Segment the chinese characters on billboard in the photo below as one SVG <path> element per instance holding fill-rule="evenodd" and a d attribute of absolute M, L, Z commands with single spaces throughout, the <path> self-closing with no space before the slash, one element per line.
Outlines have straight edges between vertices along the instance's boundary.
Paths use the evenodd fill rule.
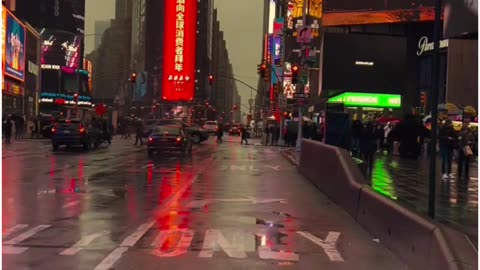
<path fill-rule="evenodd" d="M 163 94 L 162 99 L 168 101 L 188 101 L 192 100 L 194 96 L 195 80 L 195 65 L 197 18 L 197 10 L 198 0 L 171 0 L 165 2 L 164 50 Z"/>
<path fill-rule="evenodd" d="M 3 13 L 2 15 L 6 24 L 4 40 L 4 75 L 6 75 L 24 82 L 25 76 L 25 37 L 26 35 L 25 30 L 25 26 L 9 12 L 4 9 Z"/>

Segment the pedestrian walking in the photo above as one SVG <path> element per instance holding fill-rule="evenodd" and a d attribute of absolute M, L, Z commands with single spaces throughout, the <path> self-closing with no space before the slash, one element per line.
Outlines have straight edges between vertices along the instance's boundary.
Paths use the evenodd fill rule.
<path fill-rule="evenodd" d="M 442 178 L 445 180 L 453 177 L 452 173 L 452 162 L 453 152 L 455 145 L 455 131 L 453 128 L 452 122 L 449 118 L 445 123 L 445 124 L 440 127 L 439 132 L 439 145 L 442 162 L 441 164 L 442 174 Z"/>
<path fill-rule="evenodd" d="M 223 123 L 219 123 L 218 125 L 217 132 L 217 138 L 216 142 L 218 143 L 222 143 L 223 141 L 224 127 Z"/>
<path fill-rule="evenodd" d="M 137 145 L 138 142 L 140 142 L 140 145 L 143 145 L 143 138 L 144 132 L 143 123 L 141 121 L 137 121 L 136 126 L 136 133 L 135 144 L 133 145 Z"/>
<path fill-rule="evenodd" d="M 15 122 L 15 139 L 17 140 L 22 138 L 23 137 L 22 135 L 24 123 L 24 121 L 23 117 L 16 117 Z"/>
<path fill-rule="evenodd" d="M 245 127 L 246 126 L 241 126 L 240 130 L 241 134 L 241 143 L 242 145 L 245 140 L 245 144 L 248 145 L 247 135 L 247 131 Z"/>
<path fill-rule="evenodd" d="M 370 173 L 373 171 L 374 161 L 374 155 L 376 151 L 377 142 L 375 126 L 372 121 L 369 121 L 363 126 L 360 141 L 360 150 L 363 160 L 367 165 L 368 170 Z"/>
<path fill-rule="evenodd" d="M 469 179 L 469 173 L 471 157 L 473 156 L 473 150 L 472 152 L 473 146 L 474 138 L 472 129 L 469 127 L 467 122 L 464 122 L 458 137 L 459 146 L 458 157 L 458 178 L 461 179 L 463 171 L 465 174 L 465 179 Z"/>
<path fill-rule="evenodd" d="M 12 124 L 10 116 L 7 116 L 7 117 L 3 125 L 4 125 L 4 129 L 6 142 L 8 144 L 12 143 L 11 142 L 12 128 Z"/>
<path fill-rule="evenodd" d="M 389 152 L 391 151 L 391 142 L 392 142 L 390 134 L 393 128 L 393 126 L 391 122 L 388 122 L 384 128 L 384 137 L 383 135 L 384 140 L 383 144 L 385 149 Z"/>

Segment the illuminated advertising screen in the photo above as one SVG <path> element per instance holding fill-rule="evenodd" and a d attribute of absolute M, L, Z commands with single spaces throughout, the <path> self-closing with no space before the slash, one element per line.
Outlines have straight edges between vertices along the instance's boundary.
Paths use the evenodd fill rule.
<path fill-rule="evenodd" d="M 5 12 L 5 20 L 6 24 L 5 33 L 5 41 L 4 65 L 3 69 L 4 75 L 17 79 L 24 82 L 25 76 L 25 49 L 26 51 L 25 43 L 26 33 L 25 26 L 16 18 L 8 11 Z"/>
<path fill-rule="evenodd" d="M 80 67 L 82 47 L 82 40 L 81 36 L 70 32 L 55 30 L 44 29 L 41 31 L 42 35 L 42 52 L 41 61 L 42 65 L 58 65 L 76 69 Z"/>
<path fill-rule="evenodd" d="M 361 93 L 347 92 L 331 98 L 327 102 L 334 103 L 342 103 L 348 107 L 368 107 L 391 108 L 401 108 L 401 95 L 389 94 Z"/>
<path fill-rule="evenodd" d="M 198 0 L 171 0 L 165 2 L 164 45 L 164 59 L 163 88 L 162 99 L 166 101 L 188 101 L 193 100 L 194 95 L 195 83 L 196 36 L 197 24 L 197 12 Z"/>
<path fill-rule="evenodd" d="M 362 1 L 340 0 L 323 0 L 323 11 L 322 26 L 329 26 L 353 25 L 364 24 L 396 23 L 401 22 L 424 21 L 434 21 L 434 12 L 433 8 L 435 0 L 419 0 L 415 1 L 395 0 L 368 0 Z"/>

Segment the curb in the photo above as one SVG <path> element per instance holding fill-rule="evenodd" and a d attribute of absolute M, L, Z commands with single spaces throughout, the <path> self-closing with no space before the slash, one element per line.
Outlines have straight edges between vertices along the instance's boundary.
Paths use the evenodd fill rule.
<path fill-rule="evenodd" d="M 299 165 L 299 164 L 294 157 L 292 157 L 291 153 L 290 155 L 290 150 L 284 150 L 280 151 L 281 155 L 294 166 L 298 167 Z"/>

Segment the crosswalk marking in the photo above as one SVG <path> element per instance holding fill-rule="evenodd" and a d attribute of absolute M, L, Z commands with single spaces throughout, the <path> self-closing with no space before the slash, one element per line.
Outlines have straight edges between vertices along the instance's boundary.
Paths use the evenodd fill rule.
<path fill-rule="evenodd" d="M 95 233 L 84 237 L 71 247 L 63 251 L 58 255 L 69 256 L 74 255 L 87 246 L 97 238 L 107 234 L 110 232 L 108 231 L 102 231 L 104 232 Z"/>
<path fill-rule="evenodd" d="M 8 241 L 4 242 L 4 245 L 14 245 L 19 243 L 29 238 L 35 234 L 52 226 L 50 225 L 39 225 L 27 231 Z"/>
<path fill-rule="evenodd" d="M 28 227 L 28 224 L 18 224 L 13 227 L 6 230 L 3 234 L 3 238 L 6 238 L 15 232 L 19 230 L 20 230 L 24 229 Z"/>

